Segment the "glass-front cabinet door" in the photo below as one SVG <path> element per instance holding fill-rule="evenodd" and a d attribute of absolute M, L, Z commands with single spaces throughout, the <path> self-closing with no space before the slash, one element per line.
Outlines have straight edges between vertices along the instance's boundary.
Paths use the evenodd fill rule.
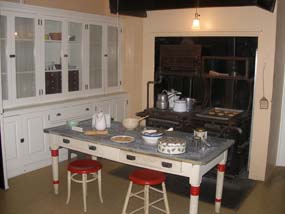
<path fill-rule="evenodd" d="M 68 90 L 69 92 L 74 91 L 80 91 L 82 88 L 82 75 L 83 77 L 82 61 L 83 55 L 82 51 L 83 39 L 82 41 L 83 36 L 82 31 L 83 33 L 83 24 L 80 23 L 70 22 L 68 24 L 68 48 L 67 46 L 68 54 Z"/>
<path fill-rule="evenodd" d="M 115 88 L 117 89 L 120 85 L 120 80 L 118 58 L 118 52 L 119 36 L 118 27 L 116 26 L 107 26 L 107 79 L 106 87 L 110 89 Z"/>
<path fill-rule="evenodd" d="M 16 87 L 16 99 L 23 98 L 32 97 L 36 96 L 36 86 L 35 51 L 36 46 L 35 43 L 35 19 L 33 18 L 19 17 L 15 17 L 15 30 L 14 34 L 15 38 L 15 55 Z"/>
<path fill-rule="evenodd" d="M 88 65 L 89 65 L 88 69 L 89 89 L 99 91 L 103 89 L 103 27 L 100 25 L 90 24 L 88 28 L 89 30 L 88 48 L 89 52 Z M 88 90 L 88 86 L 84 88 Z"/>
<path fill-rule="evenodd" d="M 7 63 L 7 17 L 5 16 L 0 15 L 0 43 L 1 67 L 1 75 L 2 93 L 2 98 L 3 100 L 7 100 L 8 98 L 8 82 Z"/>
<path fill-rule="evenodd" d="M 62 64 L 63 36 L 62 38 L 63 32 L 63 24 L 61 21 L 53 20 L 49 20 L 45 19 L 44 22 L 44 39 L 45 43 L 44 48 L 44 53 L 45 75 L 45 94 L 55 94 L 62 93 L 62 79 L 63 75 Z"/>

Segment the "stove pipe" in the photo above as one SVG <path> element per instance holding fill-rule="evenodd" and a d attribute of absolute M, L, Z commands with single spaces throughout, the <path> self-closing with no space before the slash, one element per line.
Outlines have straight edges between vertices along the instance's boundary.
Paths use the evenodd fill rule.
<path fill-rule="evenodd" d="M 157 81 L 148 81 L 147 84 L 147 109 L 149 109 L 149 90 L 150 84 L 153 84 L 155 87 L 156 84 L 160 84 L 162 81 L 162 76 L 159 76 L 159 80 Z"/>

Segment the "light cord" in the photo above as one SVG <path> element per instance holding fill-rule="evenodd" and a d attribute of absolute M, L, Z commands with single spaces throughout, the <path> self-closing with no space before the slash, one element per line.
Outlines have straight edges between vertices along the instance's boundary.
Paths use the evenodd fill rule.
<path fill-rule="evenodd" d="M 116 16 L 117 20 L 117 27 L 119 27 L 119 0 L 117 0 L 117 11 L 116 15 L 117 17 Z"/>
<path fill-rule="evenodd" d="M 264 63 L 263 70 L 263 97 L 265 97 L 265 80 L 264 76 L 266 67 L 266 63 Z"/>

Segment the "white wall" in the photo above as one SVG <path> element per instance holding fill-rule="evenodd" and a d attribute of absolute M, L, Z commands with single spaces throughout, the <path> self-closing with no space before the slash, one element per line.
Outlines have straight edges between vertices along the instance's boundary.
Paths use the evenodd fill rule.
<path fill-rule="evenodd" d="M 283 79 L 283 93 L 282 104 L 281 115 L 282 113 L 281 120 L 279 134 L 279 140 L 278 151 L 276 165 L 279 166 L 285 166 L 285 83 L 284 85 L 285 79 Z M 285 73 L 285 64 L 283 64 L 283 73 Z M 284 39 L 285 41 L 285 36 Z"/>
<path fill-rule="evenodd" d="M 285 166 L 285 83 L 284 85 L 285 79 L 285 30 L 284 26 L 285 12 L 285 0 L 278 0 L 277 21 L 276 45 L 275 68 L 275 73 L 274 86 L 277 85 L 274 89 L 274 93 L 275 103 L 280 106 L 277 117 L 275 117 L 276 123 L 280 122 L 280 130 L 278 126 L 277 129 L 273 135 L 279 140 L 278 151 L 276 165 L 281 166 Z M 275 130 L 275 127 L 272 128 Z"/>
<path fill-rule="evenodd" d="M 142 90 L 143 94 L 142 99 L 143 107 L 146 107 L 146 85 L 148 80 L 153 80 L 154 66 L 154 40 L 156 36 L 258 36 L 258 60 L 256 77 L 255 82 L 253 120 L 254 125 L 252 131 L 249 169 L 251 178 L 259 180 L 264 180 L 266 176 L 268 149 L 269 141 L 270 119 L 272 109 L 270 105 L 268 110 L 261 110 L 259 107 L 259 100 L 262 96 L 262 69 L 265 62 L 267 65 L 265 75 L 265 95 L 270 102 L 272 98 L 274 66 L 276 27 L 276 14 L 261 9 L 257 7 L 230 7 L 228 8 L 202 8 L 198 10 L 201 15 L 201 30 L 197 31 L 192 31 L 191 26 L 195 11 L 192 9 L 157 11 L 149 12 L 148 17 L 144 20 L 143 51 L 143 63 Z"/>

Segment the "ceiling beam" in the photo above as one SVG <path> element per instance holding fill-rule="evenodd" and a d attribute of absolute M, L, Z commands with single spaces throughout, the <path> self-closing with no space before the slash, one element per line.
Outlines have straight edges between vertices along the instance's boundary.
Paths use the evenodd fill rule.
<path fill-rule="evenodd" d="M 179 9 L 185 8 L 206 7 L 227 7 L 240 6 L 238 7 L 247 6 L 259 6 L 265 9 L 272 11 L 274 10 L 275 2 L 277 0 L 198 0 L 143 0 L 137 1 L 139 0 L 110 0 L 110 9 L 112 13 L 117 13 L 117 7 L 120 14 L 133 15 L 137 16 L 146 17 L 146 11 L 156 10 Z"/>

